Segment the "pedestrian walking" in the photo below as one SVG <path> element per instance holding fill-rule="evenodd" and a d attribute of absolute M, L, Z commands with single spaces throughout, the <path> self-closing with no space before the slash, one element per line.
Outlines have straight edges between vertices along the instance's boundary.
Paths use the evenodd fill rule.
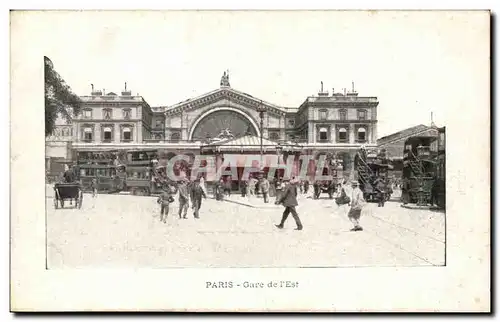
<path fill-rule="evenodd" d="M 169 213 L 169 206 L 174 200 L 174 199 L 171 194 L 170 189 L 166 184 L 163 188 L 163 191 L 160 195 L 157 200 L 157 203 L 160 204 L 160 221 L 166 224 L 166 220 Z"/>
<path fill-rule="evenodd" d="M 202 189 L 204 190 L 205 194 L 207 194 L 207 189 L 204 176 L 202 175 L 199 180 L 199 183 Z"/>
<path fill-rule="evenodd" d="M 241 180 L 240 183 L 240 187 L 241 195 L 243 198 L 247 197 L 248 183 L 246 180 Z"/>
<path fill-rule="evenodd" d="M 303 226 L 296 210 L 296 208 L 298 205 L 297 197 L 298 191 L 298 181 L 295 179 L 293 179 L 284 191 L 280 199 L 275 202 L 276 205 L 282 204 L 285 207 L 280 224 L 274 226 L 280 229 L 284 229 L 284 224 L 290 213 L 295 220 L 296 226 L 296 230 L 302 230 Z"/>
<path fill-rule="evenodd" d="M 384 207 L 384 206 L 386 199 L 386 186 L 384 181 L 382 178 L 378 177 L 374 182 L 375 190 L 377 194 L 378 203 L 378 207 Z"/>
<path fill-rule="evenodd" d="M 179 210 L 178 214 L 180 219 L 187 219 L 187 212 L 189 205 L 189 194 L 187 182 L 184 178 L 183 180 L 181 180 L 178 187 L 179 197 Z"/>
<path fill-rule="evenodd" d="M 362 231 L 363 229 L 359 223 L 360 218 L 362 209 L 366 203 L 363 197 L 363 193 L 359 187 L 359 183 L 356 181 L 352 181 L 351 186 L 352 184 L 352 193 L 350 203 L 350 209 L 348 215 L 349 220 L 352 222 L 354 227 L 350 231 Z"/>
<path fill-rule="evenodd" d="M 199 211 L 201 207 L 202 203 L 202 198 L 206 199 L 206 195 L 203 189 L 200 184 L 199 180 L 196 180 L 193 185 L 190 194 L 192 204 L 193 214 L 193 215 L 195 219 L 199 219 Z"/>
<path fill-rule="evenodd" d="M 231 196 L 232 186 L 232 179 L 231 177 L 227 177 L 224 186 L 224 191 L 225 195 L 229 197 Z"/>
<path fill-rule="evenodd" d="M 318 199 L 321 193 L 321 191 L 320 182 L 317 180 L 315 180 L 313 184 L 313 190 L 314 188 L 313 194 L 314 192 L 313 199 Z"/>
<path fill-rule="evenodd" d="M 220 179 L 215 185 L 214 193 L 215 195 L 215 199 L 218 201 L 222 201 L 223 199 L 224 192 L 223 191 L 224 187 L 224 183 L 223 179 Z"/>
<path fill-rule="evenodd" d="M 91 184 L 92 196 L 94 199 L 97 195 L 97 182 L 96 178 L 94 178 L 91 180 Z"/>
<path fill-rule="evenodd" d="M 308 179 L 306 179 L 304 183 L 304 194 L 307 194 L 308 193 L 310 184 Z"/>
<path fill-rule="evenodd" d="M 248 190 L 249 196 L 255 196 L 256 182 L 255 178 L 253 177 L 251 177 L 248 182 Z"/>
<path fill-rule="evenodd" d="M 269 199 L 269 192 L 270 184 L 266 177 L 262 177 L 259 183 L 260 192 L 262 193 L 264 199 L 264 203 L 268 203 L 269 202 L 268 197 Z"/>
<path fill-rule="evenodd" d="M 276 183 L 276 201 L 279 201 L 283 193 L 284 187 L 283 179 L 279 178 Z"/>

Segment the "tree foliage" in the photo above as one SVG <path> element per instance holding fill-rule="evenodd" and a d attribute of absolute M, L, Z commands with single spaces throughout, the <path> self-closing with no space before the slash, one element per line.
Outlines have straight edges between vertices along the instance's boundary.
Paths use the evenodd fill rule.
<path fill-rule="evenodd" d="M 80 113 L 81 101 L 77 95 L 73 93 L 71 89 L 62 78 L 55 70 L 52 62 L 48 57 L 44 56 L 45 97 L 45 136 L 49 135 L 54 131 L 56 120 L 59 116 L 69 122 L 72 118 Z"/>

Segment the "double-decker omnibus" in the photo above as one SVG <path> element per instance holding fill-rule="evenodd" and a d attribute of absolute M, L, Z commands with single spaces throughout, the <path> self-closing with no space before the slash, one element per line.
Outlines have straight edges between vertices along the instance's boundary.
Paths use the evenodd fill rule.
<path fill-rule="evenodd" d="M 432 195 L 435 185 L 437 176 L 436 169 L 437 151 L 437 136 L 416 136 L 405 140 L 403 160 L 403 170 L 402 177 L 403 183 L 402 198 L 403 204 L 414 203 L 420 206 L 424 206 L 432 203 Z"/>
<path fill-rule="evenodd" d="M 125 179 L 123 173 L 123 166 L 117 163 L 116 155 L 115 151 L 79 151 L 77 154 L 77 159 L 75 169 L 76 178 L 81 182 L 83 191 L 91 191 L 91 183 L 93 179 L 96 179 L 98 192 L 111 193 L 122 191 L 125 186 Z"/>

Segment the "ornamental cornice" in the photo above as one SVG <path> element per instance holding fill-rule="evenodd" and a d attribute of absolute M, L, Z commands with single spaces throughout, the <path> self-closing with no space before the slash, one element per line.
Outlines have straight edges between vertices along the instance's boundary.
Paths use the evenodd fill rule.
<path fill-rule="evenodd" d="M 254 98 L 247 97 L 244 95 L 229 89 L 222 89 L 197 99 L 189 100 L 165 111 L 165 115 L 169 116 L 181 114 L 184 111 L 192 110 L 212 104 L 223 99 L 227 99 L 231 102 L 256 110 L 259 106 L 263 106 L 267 112 L 277 116 L 286 116 L 286 111 L 267 103 Z"/>

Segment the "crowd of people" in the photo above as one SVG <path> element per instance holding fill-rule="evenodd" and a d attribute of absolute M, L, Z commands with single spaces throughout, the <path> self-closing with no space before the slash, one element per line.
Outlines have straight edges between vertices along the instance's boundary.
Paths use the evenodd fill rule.
<path fill-rule="evenodd" d="M 199 219 L 203 200 L 208 197 L 207 186 L 203 176 L 195 180 L 183 179 L 178 182 L 175 189 L 166 185 L 157 200 L 160 207 L 160 221 L 166 223 L 171 203 L 175 201 L 174 195 L 178 198 L 178 219 L 187 219 L 188 208 L 191 204 L 194 219 Z M 290 214 L 294 220 L 296 225 L 296 231 L 304 228 L 296 208 L 300 199 L 300 194 L 309 194 L 309 182 L 295 178 L 285 180 L 281 178 L 273 182 L 275 194 L 274 204 L 283 205 L 284 209 L 280 223 L 274 225 L 279 229 L 283 229 Z M 359 231 L 363 230 L 359 222 L 362 210 L 366 202 L 358 181 L 352 181 L 349 186 L 348 181 L 344 180 L 336 186 L 332 197 L 339 208 L 346 209 L 347 216 L 353 225 L 352 231 Z M 269 203 L 271 198 L 269 194 L 271 185 L 267 178 L 261 175 L 252 177 L 245 181 L 238 182 L 239 189 L 242 197 L 249 198 L 261 195 L 264 203 Z M 232 177 L 225 177 L 214 183 L 213 188 L 213 198 L 218 201 L 222 201 L 226 198 L 230 198 L 234 187 Z M 317 191 L 312 191 L 313 198 L 317 198 Z"/>

